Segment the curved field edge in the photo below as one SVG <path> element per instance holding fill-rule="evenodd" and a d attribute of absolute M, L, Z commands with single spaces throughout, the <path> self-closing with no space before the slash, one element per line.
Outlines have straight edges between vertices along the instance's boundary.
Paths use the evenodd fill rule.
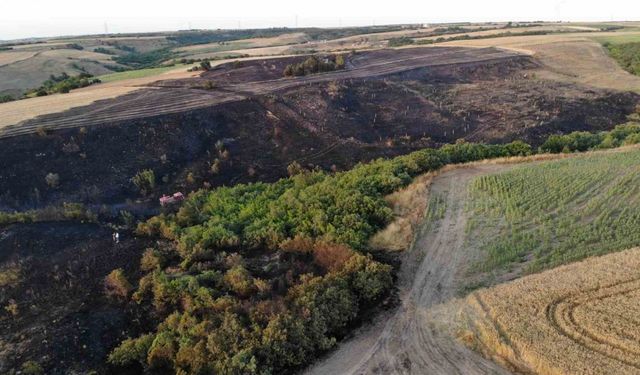
<path fill-rule="evenodd" d="M 515 370 L 525 373 L 554 374 L 637 374 L 640 369 L 638 358 L 640 330 L 637 320 L 640 283 L 640 249 L 636 248 L 595 258 L 557 268 L 473 293 L 459 304 L 459 337 L 471 347 Z"/>

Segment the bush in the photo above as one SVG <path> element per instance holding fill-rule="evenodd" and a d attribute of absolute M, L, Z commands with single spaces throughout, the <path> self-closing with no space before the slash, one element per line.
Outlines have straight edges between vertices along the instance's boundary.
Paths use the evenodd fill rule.
<path fill-rule="evenodd" d="M 29 96 L 44 96 L 56 93 L 67 93 L 74 89 L 85 87 L 101 82 L 99 79 L 95 78 L 90 74 L 83 72 L 76 76 L 70 76 L 66 73 L 63 72 L 60 76 L 51 75 L 49 79 L 44 82 L 40 87 L 29 91 L 24 95 Z"/>
<path fill-rule="evenodd" d="M 206 60 L 205 60 L 201 62 L 200 61 L 199 67 L 200 65 L 200 69 L 204 71 L 209 71 L 211 69 L 211 65 L 210 61 Z"/>
<path fill-rule="evenodd" d="M 51 188 L 55 188 L 59 186 L 60 180 L 59 174 L 55 173 L 48 173 L 45 177 L 45 181 L 47 185 Z"/>
<path fill-rule="evenodd" d="M 15 98 L 13 96 L 9 95 L 0 95 L 0 103 L 5 103 L 10 102 L 15 100 Z"/>
<path fill-rule="evenodd" d="M 241 265 L 237 265 L 226 272 L 224 276 L 224 280 L 227 285 L 229 289 L 240 296 L 246 296 L 250 295 L 253 291 L 254 282 L 249 272 Z"/>
<path fill-rule="evenodd" d="M 109 363 L 121 366 L 127 366 L 135 363 L 146 364 L 147 354 L 154 339 L 154 335 L 148 334 L 139 337 L 135 339 L 129 339 L 125 340 L 116 348 L 111 352 L 108 358 Z"/>
<path fill-rule="evenodd" d="M 162 259 L 160 255 L 157 251 L 151 248 L 146 249 L 141 258 L 140 268 L 142 271 L 149 272 L 155 270 L 160 269 L 162 265 Z"/>
<path fill-rule="evenodd" d="M 401 36 L 403 37 L 397 37 L 389 39 L 388 44 L 391 47 L 397 47 L 401 46 L 414 44 L 415 42 L 413 39 L 405 36 Z"/>
<path fill-rule="evenodd" d="M 297 76 L 302 76 L 324 72 L 328 72 L 345 68 L 345 63 L 343 55 L 336 55 L 331 57 L 319 58 L 313 55 L 300 63 L 287 65 L 283 72 L 284 77 Z"/>
<path fill-rule="evenodd" d="M 104 283 L 105 288 L 105 292 L 107 296 L 112 297 L 118 299 L 126 300 L 133 289 L 132 285 L 128 281 L 122 269 L 114 269 L 110 274 L 106 276 Z"/>
<path fill-rule="evenodd" d="M 630 123 L 616 126 L 613 130 L 606 132 L 595 133 L 583 132 L 574 132 L 564 135 L 552 135 L 545 141 L 541 147 L 541 151 L 553 153 L 570 152 L 581 152 L 594 149 L 602 149 L 619 147 L 625 143 L 628 138 L 630 143 L 636 135 L 640 133 L 640 124 Z"/>
<path fill-rule="evenodd" d="M 44 374 L 44 371 L 40 364 L 34 361 L 30 360 L 25 362 L 24 362 L 22 366 L 22 373 L 26 375 L 39 375 Z"/>
<path fill-rule="evenodd" d="M 156 179 L 155 174 L 153 170 L 148 169 L 137 173 L 131 180 L 137 188 L 138 188 L 142 195 L 146 195 L 150 193 L 154 189 L 156 185 Z"/>
<path fill-rule="evenodd" d="M 622 68 L 635 75 L 640 75 L 640 42 L 631 42 L 633 43 L 611 44 L 605 44 L 604 46 L 608 51 L 610 56 L 620 64 Z"/>

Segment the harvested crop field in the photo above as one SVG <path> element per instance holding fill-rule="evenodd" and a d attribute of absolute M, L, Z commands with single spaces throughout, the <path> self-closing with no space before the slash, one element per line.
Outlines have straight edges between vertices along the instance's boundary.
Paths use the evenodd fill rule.
<path fill-rule="evenodd" d="M 187 72 L 185 68 L 176 68 L 178 69 L 158 75 L 141 78 L 130 79 L 109 83 L 94 85 L 81 89 L 75 90 L 67 94 L 59 94 L 40 97 L 0 104 L 0 128 L 7 125 L 18 123 L 27 119 L 47 114 L 65 111 L 72 108 L 88 105 L 96 101 L 118 97 L 139 89 L 144 85 L 162 79 L 190 77 L 196 74 Z"/>
<path fill-rule="evenodd" d="M 618 90 L 627 90 L 640 92 L 640 77 L 636 77 L 625 71 L 610 58 L 602 46 L 592 39 L 600 37 L 627 36 L 638 35 L 638 32 L 621 32 L 617 33 L 591 33 L 557 34 L 534 36 L 518 36 L 487 39 L 468 40 L 447 42 L 441 45 L 476 47 L 493 47 L 504 48 L 533 55 L 543 63 L 545 69 L 537 73 L 540 78 L 584 84 L 596 87 Z"/>
<path fill-rule="evenodd" d="M 640 325 L 637 318 L 640 313 L 640 249 L 635 249 L 590 259 L 527 277 L 486 290 L 477 291 L 465 299 L 463 319 L 469 326 L 464 338 L 472 346 L 511 368 L 525 373 L 554 374 L 638 374 L 640 370 Z"/>

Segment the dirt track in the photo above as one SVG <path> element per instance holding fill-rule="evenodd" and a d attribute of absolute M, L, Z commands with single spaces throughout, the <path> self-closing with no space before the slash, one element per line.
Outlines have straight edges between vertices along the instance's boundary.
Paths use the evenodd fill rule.
<path fill-rule="evenodd" d="M 464 211 L 467 184 L 474 176 L 510 168 L 504 165 L 483 165 L 447 172 L 436 178 L 429 193 L 444 198 L 446 209 L 443 217 L 435 222 L 425 224 L 403 262 L 399 277 L 401 306 L 389 316 L 384 316 L 354 338 L 344 343 L 327 358 L 321 361 L 307 371 L 308 374 L 412 373 L 417 374 L 509 374 L 506 370 L 454 341 L 447 332 L 440 331 L 428 317 L 428 309 L 453 298 L 460 285 L 460 278 L 467 264 L 474 259 L 475 254 L 467 254 L 464 246 L 466 218 Z"/>
<path fill-rule="evenodd" d="M 177 81 L 171 86 L 145 88 L 116 98 L 99 101 L 84 107 L 78 107 L 68 111 L 43 116 L 11 125 L 0 118 L 0 124 L 10 125 L 0 129 L 0 138 L 31 133 L 40 127 L 51 129 L 58 129 L 88 126 L 186 111 L 244 99 L 255 95 L 259 95 L 315 83 L 356 78 L 378 77 L 425 67 L 520 58 L 518 53 L 492 48 L 470 48 L 448 47 L 446 48 L 422 48 L 398 50 L 387 50 L 357 55 L 350 68 L 344 71 L 303 77 L 258 81 L 224 85 L 214 90 L 204 90 L 191 87 L 194 82 L 187 80 Z"/>

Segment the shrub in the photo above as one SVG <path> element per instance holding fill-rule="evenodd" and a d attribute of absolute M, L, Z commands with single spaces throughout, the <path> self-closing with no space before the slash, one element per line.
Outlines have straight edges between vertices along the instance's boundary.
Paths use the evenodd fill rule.
<path fill-rule="evenodd" d="M 135 363 L 146 364 L 147 354 L 154 339 L 154 335 L 149 334 L 133 339 L 129 339 L 125 340 L 108 355 L 108 362 L 115 365 L 124 366 L 130 365 Z"/>
<path fill-rule="evenodd" d="M 146 272 L 152 271 L 160 268 L 162 264 L 162 260 L 160 255 L 152 248 L 146 249 L 141 258 L 140 269 Z"/>
<path fill-rule="evenodd" d="M 210 170 L 212 174 L 216 174 L 220 173 L 221 167 L 221 163 L 220 159 L 216 158 L 211 165 Z"/>
<path fill-rule="evenodd" d="M 205 61 L 200 62 L 200 68 L 205 71 L 209 71 L 211 69 L 211 65 L 209 61 L 207 60 L 203 60 Z"/>
<path fill-rule="evenodd" d="M 34 361 L 30 360 L 25 362 L 22 365 L 22 373 L 26 375 L 39 375 L 44 374 L 44 371 L 41 365 Z"/>
<path fill-rule="evenodd" d="M 289 176 L 294 176 L 305 172 L 305 169 L 296 161 L 291 162 L 287 167 L 287 171 Z"/>
<path fill-rule="evenodd" d="M 142 194 L 145 195 L 149 194 L 156 186 L 156 179 L 155 174 L 153 170 L 148 169 L 137 173 L 132 179 L 132 181 Z"/>
<path fill-rule="evenodd" d="M 11 299 L 8 302 L 8 303 L 4 308 L 11 316 L 16 317 L 19 313 L 19 309 L 18 305 L 15 300 Z"/>
<path fill-rule="evenodd" d="M 55 173 L 48 173 L 45 177 L 45 181 L 47 185 L 51 188 L 55 188 L 59 186 L 60 180 L 59 174 Z"/>
<path fill-rule="evenodd" d="M 329 57 L 319 58 L 315 56 L 311 56 L 301 63 L 290 64 L 285 67 L 283 74 L 285 77 L 294 76 L 302 76 L 324 72 L 328 72 L 345 68 L 344 57 L 341 55 L 337 55 Z"/>
<path fill-rule="evenodd" d="M 15 100 L 15 98 L 13 96 L 9 95 L 0 95 L 0 103 L 5 103 L 10 102 Z"/>
<path fill-rule="evenodd" d="M 329 242 L 319 241 L 314 244 L 313 249 L 313 254 L 314 262 L 328 271 L 336 271 L 343 268 L 344 264 L 353 256 L 354 252 L 348 247 L 344 245 L 327 243 Z"/>
<path fill-rule="evenodd" d="M 240 296 L 246 296 L 250 295 L 253 291 L 254 282 L 249 272 L 241 265 L 237 265 L 226 272 L 224 276 L 224 280 L 230 290 Z"/>
<path fill-rule="evenodd" d="M 127 279 L 122 269 L 114 269 L 110 274 L 106 276 L 104 283 L 105 289 L 105 293 L 110 297 L 123 300 L 127 299 L 129 295 L 133 288 Z"/>
<path fill-rule="evenodd" d="M 21 268 L 18 264 L 8 264 L 0 267 L 0 288 L 15 286 L 20 280 Z"/>
<path fill-rule="evenodd" d="M 413 39 L 405 36 L 401 36 L 403 37 L 397 37 L 389 39 L 388 44 L 391 47 L 397 47 L 401 46 L 414 44 L 415 42 Z"/>

